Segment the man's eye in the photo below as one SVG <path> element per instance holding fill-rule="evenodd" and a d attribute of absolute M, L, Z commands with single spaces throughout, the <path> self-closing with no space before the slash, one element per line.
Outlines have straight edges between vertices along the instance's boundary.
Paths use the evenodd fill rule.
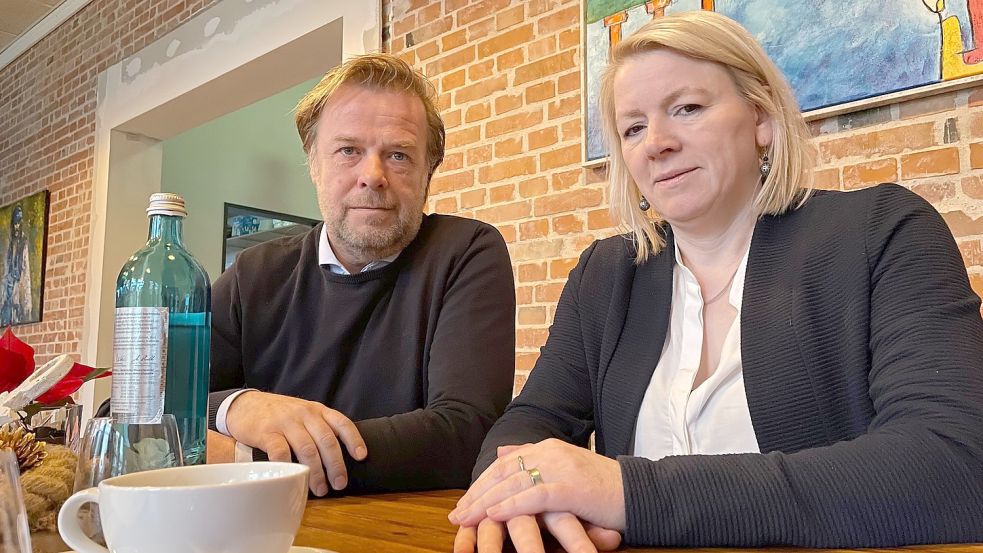
<path fill-rule="evenodd" d="M 347 147 L 343 147 L 338 150 L 340 154 L 347 156 L 354 155 L 355 153 L 355 148 L 350 146 L 345 146 Z"/>
<path fill-rule="evenodd" d="M 407 157 L 405 153 L 401 152 L 393 152 L 392 157 L 395 160 L 399 161 L 403 161 L 407 159 Z"/>

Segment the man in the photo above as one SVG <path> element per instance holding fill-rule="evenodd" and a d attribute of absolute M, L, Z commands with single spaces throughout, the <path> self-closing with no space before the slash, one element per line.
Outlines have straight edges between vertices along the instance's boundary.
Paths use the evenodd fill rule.
<path fill-rule="evenodd" d="M 298 105 L 296 118 L 324 222 L 305 235 L 278 240 L 246 250 L 214 284 L 210 426 L 240 444 L 265 451 L 271 460 L 290 460 L 291 454 L 311 468 L 311 491 L 322 496 L 331 489 L 353 492 L 466 486 L 484 435 L 509 401 L 514 371 L 514 290 L 509 256 L 502 236 L 488 224 L 450 216 L 422 214 L 430 180 L 443 157 L 444 133 L 432 85 L 402 61 L 386 54 L 359 56 L 330 71 Z M 232 440 L 211 434 L 212 459 L 228 454 Z"/>

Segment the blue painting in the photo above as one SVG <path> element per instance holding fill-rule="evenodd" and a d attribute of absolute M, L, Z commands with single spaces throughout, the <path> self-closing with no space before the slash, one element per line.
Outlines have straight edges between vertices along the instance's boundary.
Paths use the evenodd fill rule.
<path fill-rule="evenodd" d="M 792 85 L 802 111 L 810 111 L 983 73 L 983 0 L 912 0 L 870 1 L 814 0 L 806 2 L 783 0 L 584 0 L 585 20 L 586 160 L 605 158 L 608 150 L 603 142 L 598 104 L 599 80 L 612 46 L 652 19 L 677 12 L 703 9 L 716 11 L 738 21 L 755 36 Z"/>

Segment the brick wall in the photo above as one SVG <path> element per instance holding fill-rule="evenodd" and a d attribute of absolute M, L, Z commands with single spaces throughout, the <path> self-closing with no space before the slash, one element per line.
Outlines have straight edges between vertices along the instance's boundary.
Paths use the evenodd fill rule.
<path fill-rule="evenodd" d="M 579 253 L 593 240 L 613 234 L 607 214 L 607 194 L 601 172 L 581 167 L 581 64 L 579 0 L 384 0 L 385 47 L 423 70 L 437 83 L 448 128 L 447 159 L 432 183 L 430 209 L 476 217 L 497 225 L 510 245 L 517 285 L 517 388 L 521 386 L 544 341 L 561 288 Z M 212 3 L 207 0 L 96 0 L 0 73 L 0 201 L 6 203 L 43 189 L 52 191 L 43 323 L 18 327 L 17 332 L 39 347 L 41 356 L 78 351 L 84 295 L 93 163 L 96 76 Z M 820 183 L 822 187 L 851 189 L 886 180 L 897 180 L 930 200 L 942 212 L 956 237 L 978 294 L 983 289 L 983 88 L 944 94 L 811 123 L 820 152 Z"/>
<path fill-rule="evenodd" d="M 602 172 L 581 165 L 581 64 L 579 0 L 389 0 L 384 2 L 385 46 L 427 74 L 437 86 L 448 129 L 448 155 L 431 188 L 430 208 L 438 212 L 475 217 L 497 225 L 509 244 L 517 286 L 517 390 L 521 387 L 545 340 L 559 293 L 580 252 L 595 239 L 613 235 L 607 213 L 607 195 Z M 897 181 L 929 199 L 944 215 L 958 241 L 977 294 L 983 291 L 983 106 L 983 90 L 949 93 L 811 123 L 820 152 L 819 183 L 823 188 L 852 189 L 885 181 Z"/>
<path fill-rule="evenodd" d="M 42 323 L 16 327 L 17 334 L 35 347 L 39 361 L 60 353 L 78 353 L 84 303 L 86 266 L 88 253 L 94 155 L 97 75 L 172 29 L 209 4 L 212 0 L 95 0 L 0 71 L 0 203 L 5 204 L 44 189 L 51 191 Z"/>

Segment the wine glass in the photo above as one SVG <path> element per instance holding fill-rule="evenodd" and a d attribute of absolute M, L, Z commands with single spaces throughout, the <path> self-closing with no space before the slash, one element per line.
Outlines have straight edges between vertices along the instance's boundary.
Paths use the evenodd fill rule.
<path fill-rule="evenodd" d="M 112 417 L 102 417 L 90 419 L 79 445 L 79 459 L 74 484 L 74 492 L 98 486 L 105 479 L 125 474 L 147 470 L 183 466 L 183 454 L 175 417 L 166 413 L 159 423 L 123 423 Z M 96 505 L 88 504 L 79 509 L 80 525 L 89 537 L 102 544 L 101 528 Z"/>
<path fill-rule="evenodd" d="M 28 524 L 23 498 L 19 482 L 19 471 L 16 457 L 10 450 L 2 449 L 0 453 L 0 553 L 31 553 L 32 549 Z"/>

